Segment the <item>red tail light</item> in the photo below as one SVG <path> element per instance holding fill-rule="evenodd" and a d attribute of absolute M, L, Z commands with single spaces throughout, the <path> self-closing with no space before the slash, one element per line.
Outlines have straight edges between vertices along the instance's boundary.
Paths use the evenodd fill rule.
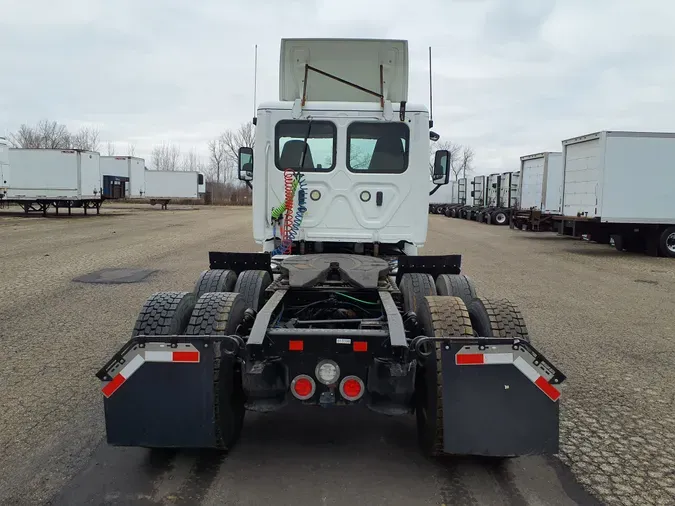
<path fill-rule="evenodd" d="M 312 397 L 316 390 L 316 383 L 310 376 L 306 375 L 297 375 L 293 380 L 291 384 L 291 391 L 294 396 L 295 397 L 300 400 L 306 400 Z"/>
<path fill-rule="evenodd" d="M 347 400 L 351 401 L 355 401 L 361 398 L 365 392 L 365 386 L 362 380 L 356 376 L 347 376 L 340 382 L 340 392 L 343 397 Z"/>

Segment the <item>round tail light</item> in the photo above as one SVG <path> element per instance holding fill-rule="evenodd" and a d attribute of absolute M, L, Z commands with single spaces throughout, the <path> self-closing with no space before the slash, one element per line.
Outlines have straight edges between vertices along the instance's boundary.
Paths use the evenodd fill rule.
<path fill-rule="evenodd" d="M 356 376 L 345 376 L 341 382 L 339 387 L 342 397 L 350 401 L 355 401 L 361 398 L 365 392 L 365 386 L 362 380 Z"/>

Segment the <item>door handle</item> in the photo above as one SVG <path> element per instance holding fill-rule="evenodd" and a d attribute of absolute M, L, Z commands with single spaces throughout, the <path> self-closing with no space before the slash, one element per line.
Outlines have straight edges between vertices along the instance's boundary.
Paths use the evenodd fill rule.
<path fill-rule="evenodd" d="M 376 194 L 376 205 L 378 206 L 382 206 L 383 200 L 383 192 L 381 191 L 377 191 Z"/>

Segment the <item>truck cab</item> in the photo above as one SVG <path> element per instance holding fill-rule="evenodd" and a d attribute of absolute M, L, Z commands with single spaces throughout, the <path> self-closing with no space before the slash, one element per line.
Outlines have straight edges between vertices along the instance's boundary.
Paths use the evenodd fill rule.
<path fill-rule="evenodd" d="M 339 252 L 416 255 L 426 241 L 429 203 L 429 170 L 430 125 L 429 110 L 422 104 L 407 104 L 408 56 L 407 41 L 347 39 L 338 44 L 320 39 L 284 39 L 281 46 L 279 101 L 262 103 L 257 109 L 255 148 L 242 147 L 239 158 L 239 178 L 252 185 L 254 237 L 265 252 L 278 252 L 283 238 L 279 232 L 285 228 L 292 244 L 286 253 Z M 438 151 L 434 163 L 432 182 L 440 185 L 448 183 L 450 158 L 448 151 Z M 291 214 L 286 204 L 294 201 Z M 290 197 L 297 188 L 297 196 Z"/>

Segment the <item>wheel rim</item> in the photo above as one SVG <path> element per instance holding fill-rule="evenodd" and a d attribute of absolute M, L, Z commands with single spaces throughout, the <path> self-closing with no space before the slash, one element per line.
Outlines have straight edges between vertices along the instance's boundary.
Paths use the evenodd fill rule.
<path fill-rule="evenodd" d="M 506 218 L 504 214 L 503 213 L 499 213 L 496 217 L 496 222 L 499 224 L 501 224 L 505 222 L 506 220 Z"/>
<path fill-rule="evenodd" d="M 666 239 L 666 247 L 668 251 L 674 254 L 675 254 L 675 232 L 672 232 Z"/>

